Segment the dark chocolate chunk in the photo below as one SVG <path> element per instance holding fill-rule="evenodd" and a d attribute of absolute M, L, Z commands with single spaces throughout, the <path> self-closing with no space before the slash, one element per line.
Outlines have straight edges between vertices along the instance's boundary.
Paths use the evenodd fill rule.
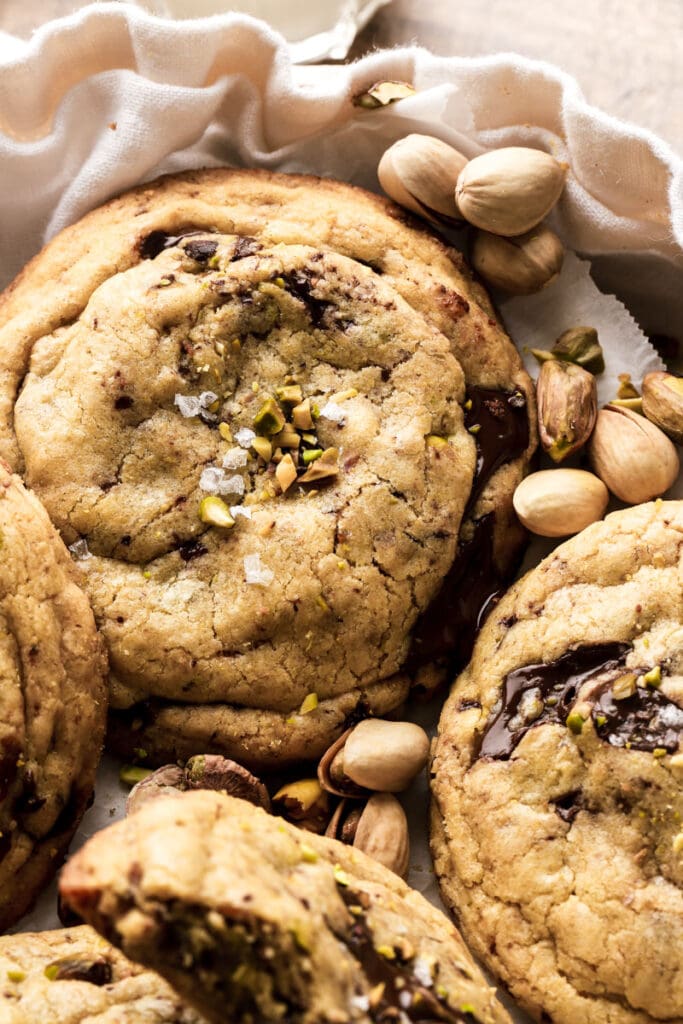
<path fill-rule="evenodd" d="M 208 549 L 204 545 L 199 538 L 189 538 L 178 546 L 177 550 L 182 560 L 188 562 L 207 553 Z"/>
<path fill-rule="evenodd" d="M 562 820 L 569 823 L 573 821 L 576 816 L 582 808 L 583 795 L 581 790 L 574 790 L 563 795 L 550 802 L 554 805 L 556 812 Z"/>
<path fill-rule="evenodd" d="M 46 967 L 45 972 L 47 977 L 54 981 L 72 980 L 89 983 L 98 986 L 102 986 L 110 983 L 113 977 L 111 963 L 102 957 L 96 958 L 81 957 L 67 957 L 54 962 Z"/>
<path fill-rule="evenodd" d="M 154 230 L 142 239 L 137 247 L 142 259 L 154 259 L 164 250 L 178 245 L 180 241 L 184 238 L 204 233 L 197 230 L 191 230 L 175 235 L 171 235 L 163 230 Z"/>
<path fill-rule="evenodd" d="M 262 245 L 254 238 L 249 236 L 242 236 L 237 239 L 231 259 L 231 261 L 239 260 L 256 254 L 262 249 Z"/>
<path fill-rule="evenodd" d="M 631 696 L 616 701 L 611 686 L 606 686 L 593 706 L 592 715 L 597 734 L 611 745 L 617 747 L 626 747 L 644 751 L 665 750 L 670 754 L 677 750 L 683 737 L 683 709 L 658 689 L 638 686 Z"/>
<path fill-rule="evenodd" d="M 218 248 L 218 242 L 207 239 L 191 240 L 184 245 L 184 250 L 187 256 L 199 263 L 205 263 L 214 256 Z"/>
<path fill-rule="evenodd" d="M 432 989 L 420 983 L 411 966 L 412 957 L 408 958 L 402 956 L 399 948 L 395 948 L 393 960 L 383 956 L 378 950 L 371 930 L 362 911 L 366 896 L 338 883 L 338 892 L 347 907 L 353 907 L 353 924 L 348 932 L 338 936 L 357 960 L 365 976 L 372 987 L 383 986 L 381 996 L 376 1004 L 370 1008 L 369 1015 L 377 1022 L 383 1024 L 405 1015 L 412 1021 L 421 1024 L 432 1022 L 444 1022 L 448 1024 L 478 1024 L 478 1019 L 470 1010 L 459 1010 L 451 1006 Z"/>
<path fill-rule="evenodd" d="M 314 327 L 319 327 L 322 323 L 325 313 L 332 307 L 332 303 L 317 298 L 313 293 L 316 284 L 310 272 L 297 270 L 283 276 L 285 290 L 304 303 Z"/>
<path fill-rule="evenodd" d="M 508 392 L 480 387 L 473 387 L 467 391 L 467 399 L 471 404 L 465 415 L 465 424 L 468 429 L 479 426 L 475 436 L 477 448 L 477 461 L 474 481 L 468 507 L 472 506 L 490 478 L 499 467 L 522 455 L 529 443 L 529 421 L 525 395 L 520 391 Z"/>
<path fill-rule="evenodd" d="M 579 690 L 585 681 L 601 672 L 610 672 L 621 667 L 631 646 L 625 643 L 613 642 L 581 647 L 569 651 L 553 662 L 528 665 L 509 672 L 504 681 L 501 709 L 489 719 L 482 738 L 478 756 L 500 759 L 508 759 L 529 728 L 548 723 L 564 723 Z M 530 720 L 524 720 L 522 698 L 533 691 L 542 704 L 542 710 Z"/>

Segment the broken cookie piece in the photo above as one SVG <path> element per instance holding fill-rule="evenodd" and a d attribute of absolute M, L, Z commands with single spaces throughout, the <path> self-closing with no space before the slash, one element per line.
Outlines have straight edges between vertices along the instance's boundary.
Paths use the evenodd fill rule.
<path fill-rule="evenodd" d="M 417 892 L 360 852 L 338 842 L 301 831 L 243 801 L 202 790 L 148 803 L 131 817 L 96 835 L 70 862 L 62 876 L 62 893 L 72 907 L 133 959 L 157 970 L 214 1024 L 287 1021 L 293 1024 L 407 1021 L 458 1024 L 505 1024 L 510 1020 L 469 955 L 455 927 Z"/>

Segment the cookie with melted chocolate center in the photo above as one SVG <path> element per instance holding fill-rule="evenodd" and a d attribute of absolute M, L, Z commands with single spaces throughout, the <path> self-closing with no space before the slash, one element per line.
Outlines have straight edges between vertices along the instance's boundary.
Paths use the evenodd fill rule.
<path fill-rule="evenodd" d="M 562 545 L 510 590 L 482 630 L 469 667 L 458 679 L 443 712 L 433 758 L 432 848 L 443 895 L 454 910 L 472 948 L 534 1016 L 561 1024 L 637 1024 L 683 1020 L 683 665 L 683 502 L 657 502 L 614 513 Z"/>
<path fill-rule="evenodd" d="M 206 1024 L 206 1020 L 182 1000 L 161 977 L 126 959 L 119 951 L 88 926 L 37 933 L 24 933 L 0 938 L 0 1020 L 5 1024 L 141 1024 Z"/>
<path fill-rule="evenodd" d="M 128 956 L 158 971 L 213 1023 L 316 1024 L 387 1024 L 391 1021 L 437 1024 L 511 1024 L 449 919 L 387 869 L 348 845 L 303 831 L 246 802 L 205 790 L 148 802 L 129 818 L 97 834 L 68 864 L 61 881 L 62 893 L 71 906 Z"/>
<path fill-rule="evenodd" d="M 80 587 L 81 577 L 40 502 L 0 460 L 0 931 L 20 918 L 61 863 L 69 843 L 92 796 L 95 773 L 102 746 L 106 713 L 106 661 L 88 601 Z"/>

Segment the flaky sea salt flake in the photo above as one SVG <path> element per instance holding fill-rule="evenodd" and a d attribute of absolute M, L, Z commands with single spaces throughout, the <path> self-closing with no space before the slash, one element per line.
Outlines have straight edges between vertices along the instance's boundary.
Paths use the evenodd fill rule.
<path fill-rule="evenodd" d="M 199 397 L 193 396 L 187 396 L 177 393 L 174 398 L 174 403 L 177 407 L 184 418 L 191 418 L 199 415 L 202 409 Z"/>
<path fill-rule="evenodd" d="M 237 443 L 241 448 L 248 449 L 251 445 L 256 436 L 255 432 L 249 428 L 243 427 L 236 432 L 234 436 Z"/>
<path fill-rule="evenodd" d="M 229 450 L 224 456 L 222 462 L 222 466 L 227 469 L 236 469 L 245 466 L 247 462 L 247 453 L 243 448 L 237 447 Z"/>
<path fill-rule="evenodd" d="M 245 574 L 245 579 L 247 584 L 266 586 L 270 585 L 274 579 L 274 572 L 261 564 L 260 555 L 256 553 L 244 557 L 243 561 Z"/>

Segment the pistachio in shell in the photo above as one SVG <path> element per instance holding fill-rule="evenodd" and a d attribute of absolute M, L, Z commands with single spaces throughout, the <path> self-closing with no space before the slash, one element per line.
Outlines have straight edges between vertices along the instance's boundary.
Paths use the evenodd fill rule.
<path fill-rule="evenodd" d="M 642 385 L 642 399 L 644 415 L 678 444 L 683 444 L 683 378 L 663 371 L 654 371 L 644 377 Z"/>
<path fill-rule="evenodd" d="M 475 226 L 498 235 L 517 236 L 529 231 L 541 222 L 557 202 L 564 187 L 567 167 L 544 151 L 523 147 L 506 147 L 484 153 L 469 161 L 459 175 L 455 195 L 456 204 L 463 217 Z"/>
<path fill-rule="evenodd" d="M 455 187 L 459 175 L 468 159 L 448 144 L 434 137 L 418 134 L 411 134 L 399 140 L 386 150 L 379 163 L 377 172 L 379 181 L 385 192 L 396 202 L 422 217 L 435 222 L 455 222 L 460 220 L 454 197 Z"/>
<path fill-rule="evenodd" d="M 472 246 L 471 259 L 473 267 L 488 284 L 514 295 L 530 295 L 540 291 L 555 281 L 563 265 L 564 249 L 559 237 L 548 227 L 540 225 L 530 231 L 517 236 L 505 237 L 481 230 L 476 233 Z"/>
<path fill-rule="evenodd" d="M 346 799 L 340 802 L 324 834 L 359 849 L 402 877 L 406 875 L 409 862 L 409 831 L 405 812 L 396 797 L 388 793 L 374 793 L 364 802 Z"/>
<path fill-rule="evenodd" d="M 537 398 L 539 437 L 543 448 L 557 464 L 581 449 L 586 444 L 593 430 L 597 415 L 597 389 L 594 376 L 577 365 L 553 360 L 542 365 L 537 384 Z"/>
<path fill-rule="evenodd" d="M 368 790 L 387 792 L 399 792 L 407 788 L 418 773 L 424 768 L 429 754 L 429 740 L 423 729 L 411 722 L 388 721 L 381 719 L 365 719 L 352 729 L 333 746 L 331 756 L 327 753 L 321 762 L 321 776 L 324 785 L 332 784 L 336 788 L 331 790 L 341 795 L 356 795 Z"/>
<path fill-rule="evenodd" d="M 628 504 L 639 504 L 662 495 L 676 480 L 680 467 L 679 459 L 673 443 L 654 423 L 630 409 L 609 404 L 598 412 L 595 428 L 588 446 L 591 467 L 613 494 Z"/>
<path fill-rule="evenodd" d="M 190 790 L 207 789 L 224 792 L 231 796 L 246 800 L 270 811 L 270 800 L 265 786 L 259 779 L 238 763 L 218 755 L 208 754 L 193 756 L 184 767 L 169 765 L 161 767 L 137 783 L 131 791 L 126 802 L 126 814 L 133 813 L 149 800 Z"/>

